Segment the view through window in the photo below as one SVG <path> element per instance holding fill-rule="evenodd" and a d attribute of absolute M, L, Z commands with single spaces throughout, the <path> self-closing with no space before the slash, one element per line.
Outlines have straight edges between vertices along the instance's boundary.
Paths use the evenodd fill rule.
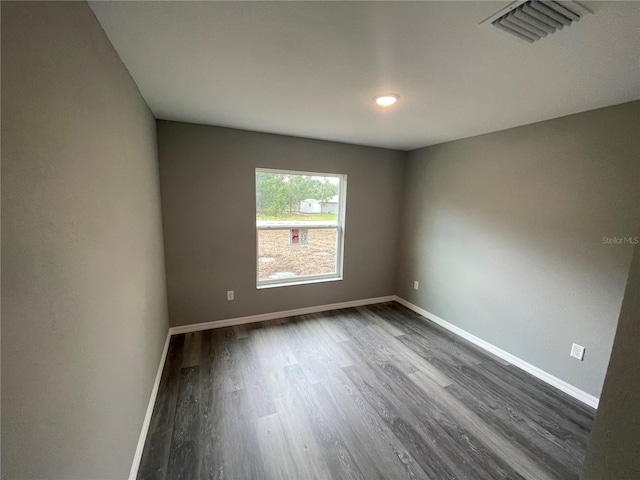
<path fill-rule="evenodd" d="M 257 286 L 264 287 L 342 279 L 342 268 L 346 183 L 345 175 L 261 169 L 256 169 L 256 224 L 257 246 Z"/>

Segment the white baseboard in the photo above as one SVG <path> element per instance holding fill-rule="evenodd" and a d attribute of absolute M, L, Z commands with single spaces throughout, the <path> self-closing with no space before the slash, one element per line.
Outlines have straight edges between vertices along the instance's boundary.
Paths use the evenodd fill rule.
<path fill-rule="evenodd" d="M 495 346 L 456 326 L 429 312 L 413 304 L 402 298 L 396 296 L 395 300 L 418 314 L 491 353 L 556 388 L 579 400 L 587 405 L 597 409 L 599 403 L 599 399 L 521 359 Z"/>
<path fill-rule="evenodd" d="M 171 327 L 168 332 L 172 335 L 237 325 L 259 322 L 269 320 L 276 319 L 340 309 L 394 301 L 398 298 L 394 295 L 390 296 L 380 297 L 330 304 L 321 305 L 283 311 L 234 318 L 181 326 Z"/>
<path fill-rule="evenodd" d="M 161 379 L 170 341 L 171 335 L 170 331 L 168 331 L 156 376 L 151 393 L 143 423 L 133 460 L 129 476 L 129 480 L 136 480 L 137 474 L 139 469 L 144 447 L 150 424 Z"/>

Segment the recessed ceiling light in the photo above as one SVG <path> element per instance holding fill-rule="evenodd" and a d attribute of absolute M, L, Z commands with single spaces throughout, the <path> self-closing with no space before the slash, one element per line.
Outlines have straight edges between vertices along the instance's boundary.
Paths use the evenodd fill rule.
<path fill-rule="evenodd" d="M 400 97 L 396 94 L 386 94 L 388 95 L 384 95 L 375 97 L 375 102 L 379 105 L 385 107 L 395 104 Z"/>

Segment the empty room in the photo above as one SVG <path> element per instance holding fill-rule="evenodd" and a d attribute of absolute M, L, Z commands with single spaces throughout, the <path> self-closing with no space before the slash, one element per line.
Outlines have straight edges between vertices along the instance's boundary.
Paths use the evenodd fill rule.
<path fill-rule="evenodd" d="M 640 2 L 541 1 L 1 1 L 1 480 L 305 480 L 309 479 L 410 480 L 640 480 Z"/>

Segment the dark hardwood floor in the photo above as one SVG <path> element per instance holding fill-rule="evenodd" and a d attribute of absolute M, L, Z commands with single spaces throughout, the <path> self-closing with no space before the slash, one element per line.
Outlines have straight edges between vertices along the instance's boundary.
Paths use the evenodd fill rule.
<path fill-rule="evenodd" d="M 592 409 L 505 362 L 489 355 L 394 302 L 173 336 L 171 342 L 139 472 L 138 479 L 385 479 L 578 479 L 594 416 Z"/>

